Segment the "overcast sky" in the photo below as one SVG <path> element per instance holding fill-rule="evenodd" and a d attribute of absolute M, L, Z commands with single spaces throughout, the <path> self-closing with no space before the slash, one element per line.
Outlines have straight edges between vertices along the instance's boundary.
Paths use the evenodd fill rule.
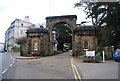
<path fill-rule="evenodd" d="M 69 15 L 77 15 L 77 24 L 81 22 L 81 21 L 85 21 L 86 14 L 85 16 L 85 13 L 81 10 L 83 9 L 74 8 L 74 3 L 79 2 L 79 0 L 0 0 L 0 42 L 4 42 L 5 38 L 5 33 L 7 29 L 10 25 L 16 18 L 20 19 L 24 19 L 25 16 L 29 16 L 30 18 L 30 22 L 34 24 L 38 24 L 39 23 L 41 24 L 46 22 L 45 18 L 48 16 L 52 16 Z M 87 20 L 90 21 L 90 20 L 91 19 Z"/>

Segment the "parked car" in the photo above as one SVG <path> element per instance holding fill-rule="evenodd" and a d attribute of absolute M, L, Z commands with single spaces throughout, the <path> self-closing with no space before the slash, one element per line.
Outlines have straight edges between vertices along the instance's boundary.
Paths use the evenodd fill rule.
<path fill-rule="evenodd" d="M 120 49 L 117 49 L 114 55 L 113 56 L 115 61 L 120 61 Z"/>
<path fill-rule="evenodd" d="M 63 50 L 64 52 L 69 51 L 69 48 L 65 47 Z"/>
<path fill-rule="evenodd" d="M 4 48 L 0 48 L 0 53 L 4 53 L 4 51 L 5 53 Z"/>

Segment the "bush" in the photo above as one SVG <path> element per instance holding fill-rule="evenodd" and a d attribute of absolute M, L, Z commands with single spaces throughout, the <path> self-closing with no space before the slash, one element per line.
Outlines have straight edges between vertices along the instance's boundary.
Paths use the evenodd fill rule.
<path fill-rule="evenodd" d="M 108 53 L 105 53 L 105 59 L 108 60 L 112 59 L 112 54 Z"/>
<path fill-rule="evenodd" d="M 33 55 L 29 54 L 23 54 L 23 56 L 27 57 L 31 57 Z"/>
<path fill-rule="evenodd" d="M 40 56 L 39 51 L 34 51 L 34 56 Z"/>
<path fill-rule="evenodd" d="M 94 63 L 99 63 L 101 60 L 102 59 L 101 56 L 94 56 L 96 57 L 88 56 L 84 56 L 83 62 Z"/>
<path fill-rule="evenodd" d="M 63 51 L 54 51 L 54 54 L 59 54 L 63 53 Z"/>
<path fill-rule="evenodd" d="M 20 48 L 16 46 L 15 46 L 13 47 L 12 48 L 13 52 L 19 52 L 20 50 Z"/>
<path fill-rule="evenodd" d="M 95 51 L 96 51 L 96 55 L 97 55 L 101 56 L 102 54 L 102 47 L 97 47 Z"/>

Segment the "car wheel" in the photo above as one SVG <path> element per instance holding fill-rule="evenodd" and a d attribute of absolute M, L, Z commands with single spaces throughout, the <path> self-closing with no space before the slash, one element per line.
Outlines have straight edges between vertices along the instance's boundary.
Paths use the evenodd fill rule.
<path fill-rule="evenodd" d="M 116 63 L 117 62 L 119 61 L 115 59 Z"/>

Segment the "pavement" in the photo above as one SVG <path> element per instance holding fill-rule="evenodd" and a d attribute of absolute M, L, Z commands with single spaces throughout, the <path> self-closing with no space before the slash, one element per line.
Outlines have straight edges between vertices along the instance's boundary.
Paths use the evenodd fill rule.
<path fill-rule="evenodd" d="M 42 57 L 37 56 L 33 56 L 29 57 L 25 56 L 27 57 L 23 56 L 20 56 L 20 52 L 7 52 L 9 53 L 16 59 L 37 59 Z"/>
<path fill-rule="evenodd" d="M 120 78 L 119 73 L 120 71 L 118 70 L 119 66 L 118 68 L 119 64 L 120 63 L 113 61 L 115 60 L 111 60 L 104 62 L 106 63 L 84 63 L 82 60 L 74 58 L 74 62 L 80 75 L 82 78 L 83 79 L 107 79 L 115 81 L 118 81 L 119 78 L 120 80 L 119 76 Z"/>

